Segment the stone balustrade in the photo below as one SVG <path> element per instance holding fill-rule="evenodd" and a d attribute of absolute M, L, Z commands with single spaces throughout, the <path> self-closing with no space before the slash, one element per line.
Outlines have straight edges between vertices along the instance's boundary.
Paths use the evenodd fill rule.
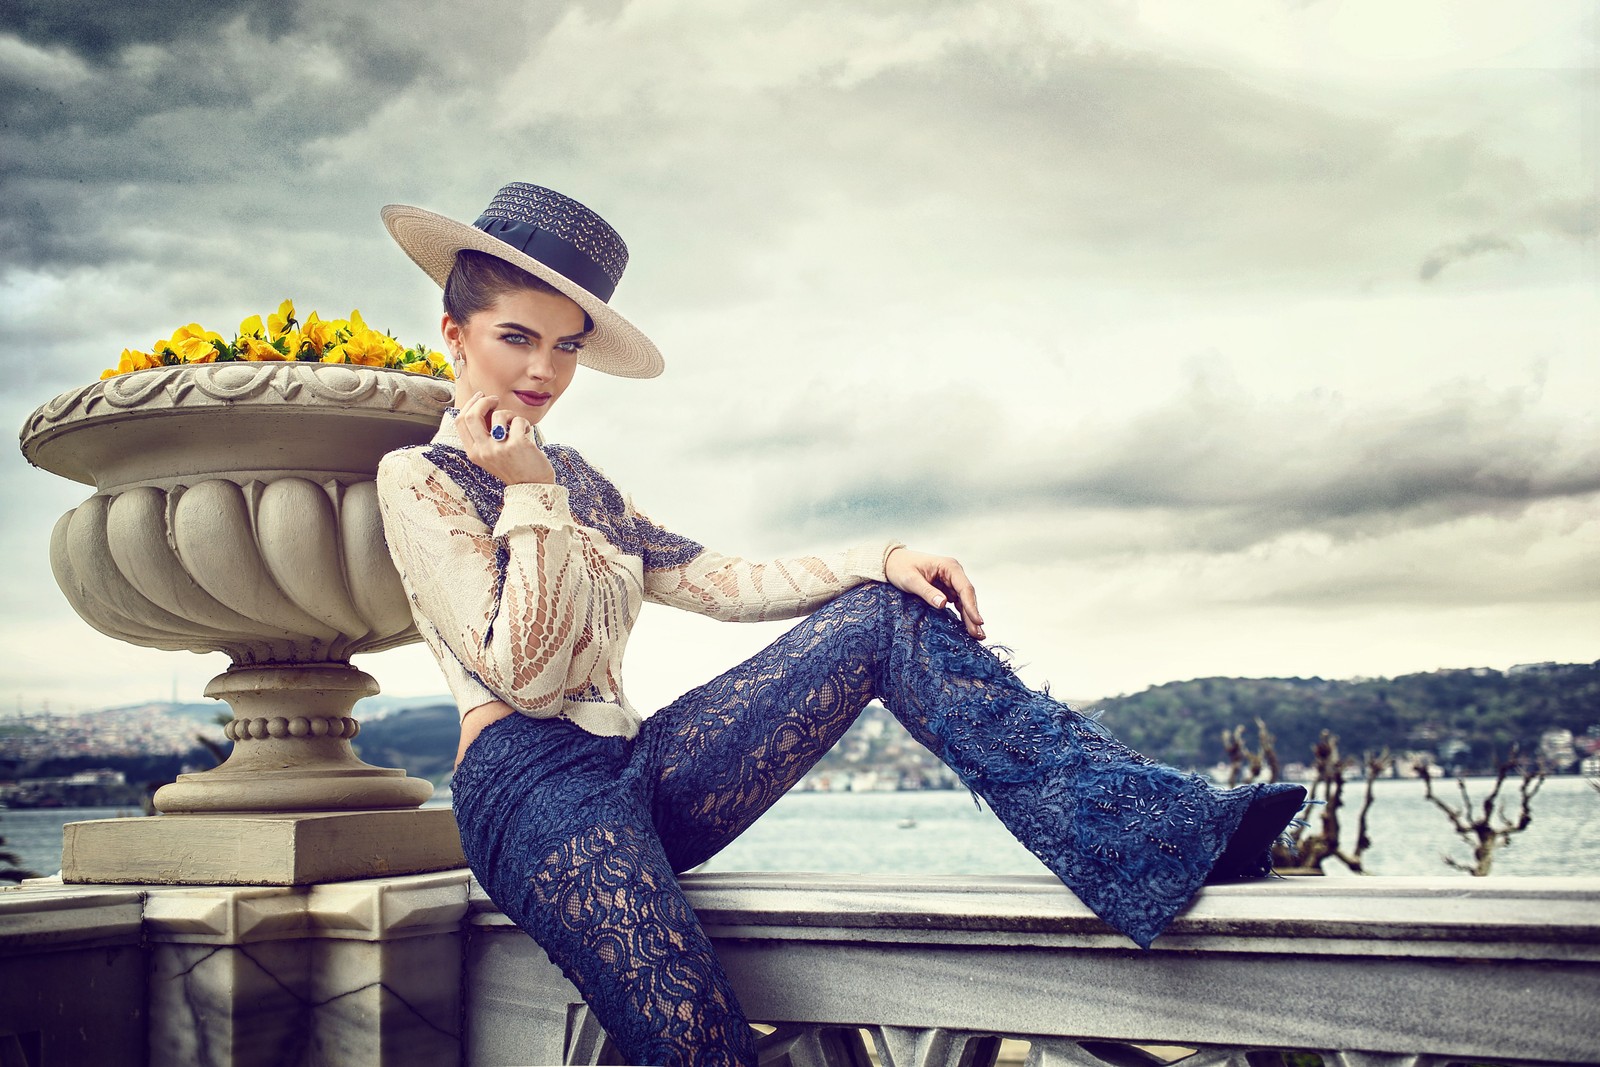
<path fill-rule="evenodd" d="M 1212 888 L 1147 952 L 1111 933 L 1049 877 L 915 878 L 703 873 L 683 880 L 752 1017 L 764 1024 L 764 1064 L 912 1067 L 982 1067 L 1002 1052 L 1035 1067 L 1182 1062 L 1191 1066 L 1281 1064 L 1280 1050 L 1299 1050 L 1341 1067 L 1448 1067 L 1453 1064 L 1600 1064 L 1600 879 L 1437 878 L 1295 879 Z M 302 887 L 93 888 L 42 883 L 0 893 L 0 1061 L 12 1043 L 24 1063 L 466 1065 L 615 1062 L 601 1030 L 545 955 L 491 905 L 462 870 Z"/>

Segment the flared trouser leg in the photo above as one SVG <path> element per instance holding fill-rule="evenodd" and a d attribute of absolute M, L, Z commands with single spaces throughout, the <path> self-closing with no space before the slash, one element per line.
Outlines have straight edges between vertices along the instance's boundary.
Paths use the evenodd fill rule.
<path fill-rule="evenodd" d="M 697 865 L 726 845 L 786 791 L 835 743 L 869 700 L 877 696 L 918 741 L 938 755 L 1029 849 L 1104 921 L 1145 947 L 1194 896 L 1241 825 L 1261 821 L 1248 815 L 1270 808 L 1277 824 L 1266 828 L 1262 846 L 1287 823 L 1304 791 L 1298 786 L 1255 785 L 1229 791 L 1139 755 L 1064 703 L 1026 687 L 994 653 L 966 635 L 957 617 L 882 583 L 855 589 L 804 619 L 774 644 L 712 682 L 692 691 L 647 721 L 634 757 L 656 782 L 652 811 L 668 855 L 678 871 Z"/>

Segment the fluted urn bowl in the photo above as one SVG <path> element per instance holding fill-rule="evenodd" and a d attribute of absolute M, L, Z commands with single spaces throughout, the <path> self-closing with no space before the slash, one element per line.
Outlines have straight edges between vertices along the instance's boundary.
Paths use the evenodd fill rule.
<path fill-rule="evenodd" d="M 431 795 L 430 783 L 357 760 L 349 742 L 359 727 L 349 713 L 356 699 L 378 692 L 374 679 L 348 663 L 353 654 L 395 647 L 417 639 L 406 598 L 383 541 L 374 482 L 377 463 L 388 450 L 428 440 L 452 394 L 450 382 L 405 372 L 344 365 L 241 362 L 170 367 L 124 374 L 57 397 L 31 414 L 20 435 L 23 453 L 36 466 L 95 487 L 95 494 L 57 521 L 49 548 L 54 576 L 72 606 L 93 628 L 120 640 L 159 649 L 227 652 L 234 664 L 207 686 L 206 694 L 229 701 L 235 713 L 225 732 L 235 743 L 231 758 L 214 770 L 182 776 L 155 796 L 161 811 L 298 811 L 414 807 Z"/>

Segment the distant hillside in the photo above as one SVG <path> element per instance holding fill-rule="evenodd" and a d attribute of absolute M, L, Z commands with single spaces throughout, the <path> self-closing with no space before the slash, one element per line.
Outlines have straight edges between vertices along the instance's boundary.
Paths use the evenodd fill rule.
<path fill-rule="evenodd" d="M 1255 719 L 1262 718 L 1276 736 L 1278 754 L 1284 762 L 1305 761 L 1322 728 L 1338 734 L 1345 753 L 1388 747 L 1396 753 L 1413 750 L 1432 754 L 1448 771 L 1484 771 L 1515 742 L 1529 753 L 1536 751 L 1542 731 L 1565 728 L 1578 737 L 1600 726 L 1600 663 L 1582 665 L 1546 664 L 1503 672 L 1487 668 L 1451 670 L 1367 680 L 1209 678 L 1157 686 L 1138 694 L 1099 701 L 1104 724 L 1126 743 L 1151 756 L 1181 767 L 1209 767 L 1223 758 L 1220 733 L 1237 725 L 1246 725 L 1253 744 Z"/>
<path fill-rule="evenodd" d="M 1305 762 L 1321 729 L 1337 732 L 1346 754 L 1389 747 L 1394 754 L 1425 753 L 1452 773 L 1484 771 L 1515 742 L 1531 754 L 1546 730 L 1563 729 L 1600 740 L 1600 664 L 1540 664 L 1506 671 L 1478 668 L 1361 680 L 1212 678 L 1172 683 L 1095 703 L 1111 731 L 1138 750 L 1176 766 L 1207 770 L 1223 758 L 1221 732 L 1243 724 L 1254 744 L 1254 721 L 1262 717 L 1276 736 L 1282 762 Z M 195 743 L 196 732 L 220 733 L 211 721 L 226 707 L 219 703 L 174 705 L 154 703 L 74 716 L 29 715 L 0 719 L 0 778 L 56 775 L 96 766 L 125 767 L 136 781 L 172 775 L 180 764 L 203 767 L 211 761 Z M 453 706 L 440 700 L 424 706 L 403 706 L 416 698 L 396 698 L 386 707 L 381 699 L 356 711 L 362 719 L 355 746 L 364 760 L 442 782 L 448 780 L 458 739 L 458 714 Z M 841 771 L 929 775 L 926 768 L 911 764 L 877 732 L 890 726 L 869 714 L 832 758 Z"/>
<path fill-rule="evenodd" d="M 203 702 L 187 702 L 175 703 L 164 701 L 153 701 L 101 709 L 88 713 L 99 717 L 108 714 L 134 714 L 144 712 L 176 717 L 207 725 L 214 725 L 219 716 L 231 717 L 231 710 L 226 703 L 216 700 L 208 700 Z"/>
<path fill-rule="evenodd" d="M 422 708 L 448 704 L 451 698 L 445 694 L 438 694 L 419 696 L 390 696 L 386 694 L 381 694 L 363 698 L 356 703 L 351 713 L 363 724 L 397 712 L 415 708 Z"/>
<path fill-rule="evenodd" d="M 459 738 L 459 716 L 455 705 L 439 705 L 394 710 L 380 718 L 361 721 L 361 728 L 353 743 L 361 759 L 376 766 L 404 768 L 413 776 L 440 782 L 447 780 L 450 775 Z"/>

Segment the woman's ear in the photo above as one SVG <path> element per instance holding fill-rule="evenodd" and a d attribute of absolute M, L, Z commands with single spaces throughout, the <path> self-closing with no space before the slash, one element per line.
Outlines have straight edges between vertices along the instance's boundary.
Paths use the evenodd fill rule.
<path fill-rule="evenodd" d="M 463 330 L 447 311 L 442 317 L 441 324 L 441 334 L 446 347 L 446 355 L 454 362 L 460 362 L 464 360 L 463 342 Z"/>
<path fill-rule="evenodd" d="M 464 354 L 464 340 L 462 328 L 445 312 L 441 322 L 441 334 L 445 345 L 446 355 L 452 362 L 456 383 L 455 406 L 459 408 L 464 405 L 468 396 L 468 371 Z"/>

